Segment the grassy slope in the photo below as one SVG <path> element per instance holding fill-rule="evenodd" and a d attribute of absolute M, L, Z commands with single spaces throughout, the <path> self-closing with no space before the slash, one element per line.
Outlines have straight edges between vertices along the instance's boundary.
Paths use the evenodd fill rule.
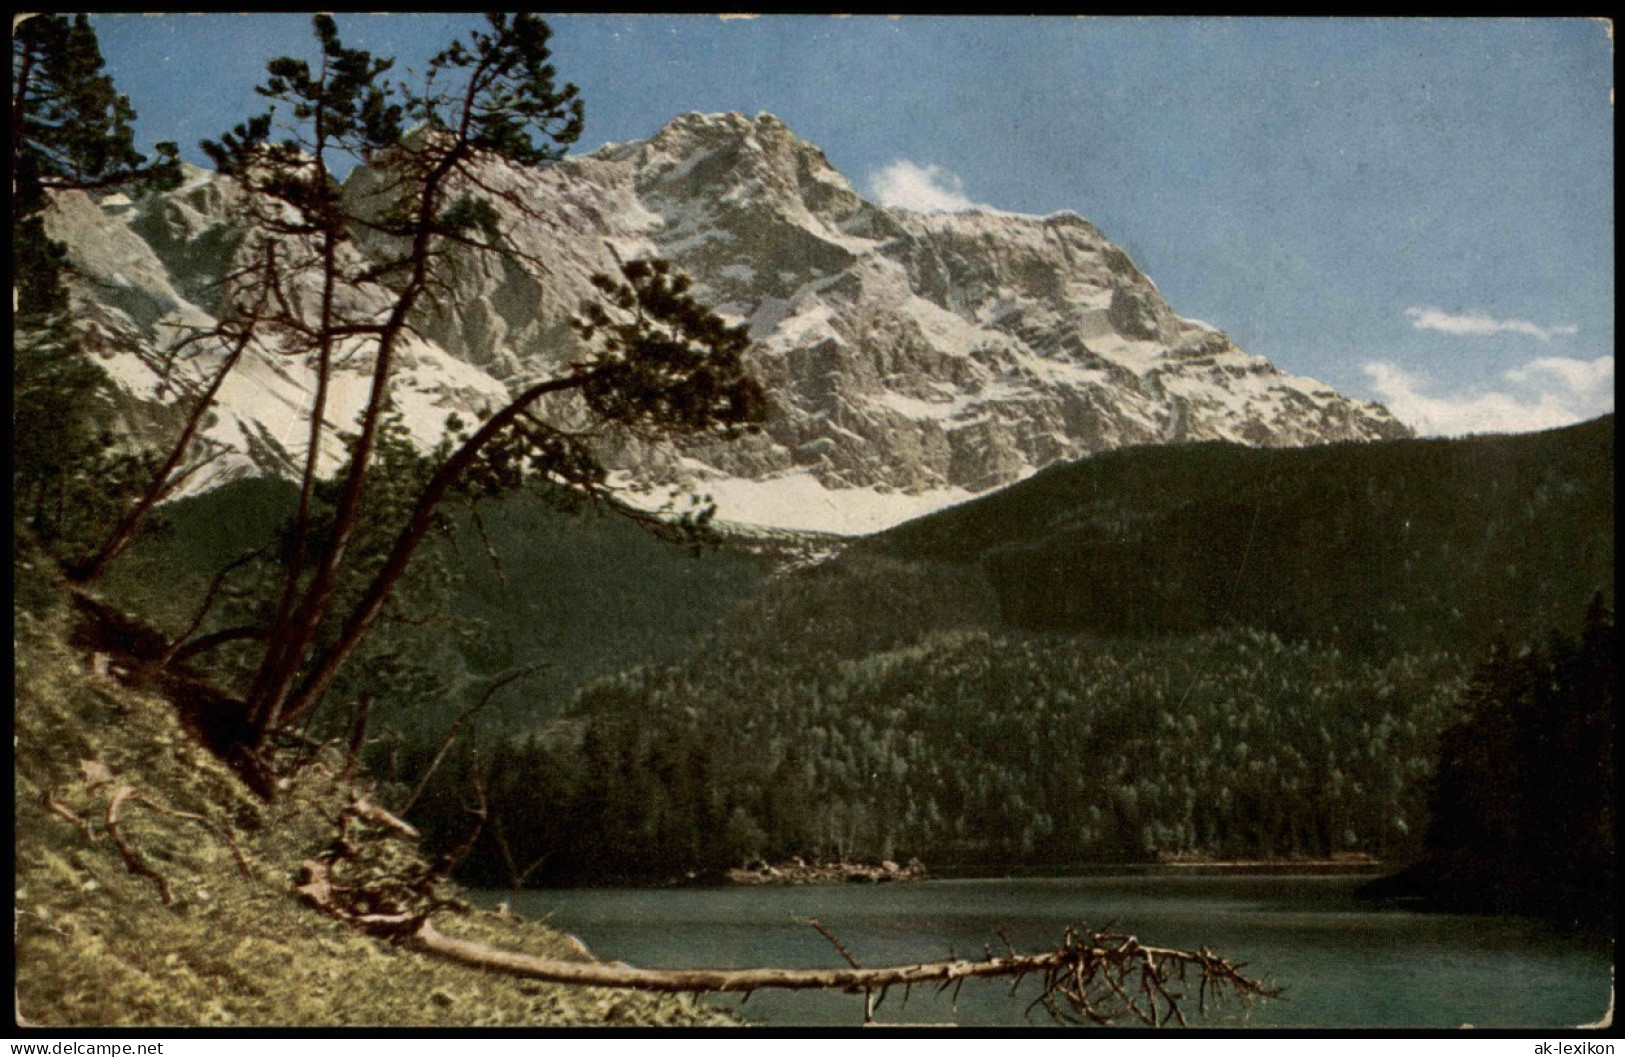
<path fill-rule="evenodd" d="M 299 862 L 325 847 L 349 790 L 318 766 L 271 806 L 257 801 L 224 766 L 193 743 L 168 702 L 95 671 L 90 659 L 66 644 L 61 607 L 48 605 L 52 588 L 22 568 L 35 613 L 16 611 L 16 998 L 19 1019 L 36 1026 L 299 1025 L 328 1026 L 385 1025 L 422 1026 L 729 1023 L 727 1015 L 691 1000 L 521 982 L 438 961 L 368 937 L 300 904 L 291 890 Z M 110 790 L 125 783 L 168 809 L 199 814 L 232 832 L 247 856 L 253 877 L 242 876 L 227 845 L 195 822 L 129 806 L 121 830 L 174 889 L 174 904 L 163 906 L 153 880 L 130 873 L 102 826 Z M 441 912 L 435 919 L 442 931 L 541 956 L 573 957 L 568 939 L 537 924 L 483 912 Z M 47 794 L 92 824 L 95 841 L 42 804 Z M 104 765 L 113 783 L 92 786 L 84 762 Z"/>

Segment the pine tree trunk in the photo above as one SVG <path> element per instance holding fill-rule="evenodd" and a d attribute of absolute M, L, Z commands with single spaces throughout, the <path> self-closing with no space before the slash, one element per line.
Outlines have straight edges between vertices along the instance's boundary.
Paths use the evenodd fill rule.
<path fill-rule="evenodd" d="M 443 182 L 461 158 L 464 147 L 450 150 L 426 175 L 418 199 L 419 206 L 410 253 L 411 272 L 379 334 L 369 397 L 336 507 L 331 540 L 297 608 L 272 631 L 271 641 L 277 645 L 260 669 L 249 704 L 262 746 L 266 737 L 283 724 L 298 674 L 309 656 L 319 628 L 331 606 L 348 543 L 359 520 L 361 499 L 370 469 L 377 432 L 387 402 L 394 349 L 427 282 L 429 259 Z M 313 700 L 313 694 L 301 691 L 288 721 L 292 723 Z M 319 681 L 323 691 L 333 672 L 328 671 Z M 346 659 L 354 646 L 353 642 L 342 651 Z"/>
<path fill-rule="evenodd" d="M 432 526 L 438 505 L 483 449 L 543 395 L 580 388 L 592 375 L 582 374 L 552 379 L 531 387 L 490 419 L 441 465 L 425 487 L 385 561 L 346 620 L 334 645 L 316 661 L 304 683 L 288 700 L 283 714 L 287 723 L 296 722 L 319 702 L 331 681 L 375 623 L 395 585 L 406 570 L 414 554 Z"/>
<path fill-rule="evenodd" d="M 179 483 L 172 477 L 189 449 L 227 376 L 237 364 L 252 337 L 252 330 L 245 330 L 206 389 L 198 398 L 168 456 L 136 504 L 117 525 L 92 558 L 68 570 L 69 578 L 79 585 L 93 584 L 114 560 L 126 550 L 151 511 Z"/>

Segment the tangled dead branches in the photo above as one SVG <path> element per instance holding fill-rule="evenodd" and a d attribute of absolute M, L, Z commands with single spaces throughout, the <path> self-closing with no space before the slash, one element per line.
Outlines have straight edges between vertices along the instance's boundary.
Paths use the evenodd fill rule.
<path fill-rule="evenodd" d="M 1040 1008 L 1062 1023 L 1105 1025 L 1133 1019 L 1146 1026 L 1187 1025 L 1185 1009 L 1193 997 L 1200 1014 L 1228 998 L 1248 1003 L 1280 992 L 1204 946 L 1194 951 L 1146 945 L 1129 934 L 1068 928 L 1059 946 L 1044 953 L 1020 954 L 1005 940 L 1006 953 L 876 968 L 863 968 L 845 945 L 817 921 L 806 921 L 837 949 L 847 966 L 827 969 L 640 969 L 623 964 L 539 958 L 444 935 L 429 920 L 441 909 L 468 910 L 446 883 L 443 865 L 429 865 L 417 849 L 417 830 L 361 793 L 353 793 L 337 818 L 334 839 L 321 855 L 303 862 L 295 891 L 303 901 L 360 930 L 448 960 L 506 975 L 561 984 L 672 993 L 749 995 L 758 989 L 837 990 L 864 997 L 864 1021 L 870 1023 L 892 988 L 902 986 L 905 1004 L 916 984 L 957 993 L 967 978 L 999 978 L 1010 981 L 1012 997 L 1030 976 L 1043 982 L 1027 1013 Z M 117 781 L 98 760 L 80 765 L 89 790 L 110 789 L 102 828 L 118 849 L 129 871 L 152 880 L 166 906 L 174 900 L 170 886 L 119 828 L 125 811 L 133 805 L 202 825 L 229 846 L 243 875 L 252 877 L 251 866 L 228 830 L 203 816 L 166 807 Z M 100 837 L 91 821 L 47 790 L 44 809 L 77 827 L 92 843 Z"/>
<path fill-rule="evenodd" d="M 241 847 L 227 828 L 202 815 L 170 808 L 141 793 L 133 785 L 115 783 L 112 773 L 98 760 L 81 761 L 80 769 L 88 791 L 92 793 L 108 787 L 114 787 L 108 797 L 103 818 L 103 829 L 119 852 L 128 871 L 133 875 L 147 877 L 157 887 L 162 903 L 167 906 L 174 902 L 174 894 L 168 879 L 156 870 L 121 829 L 125 808 L 138 805 L 161 815 L 195 823 L 203 827 L 229 848 L 239 870 L 245 878 L 253 879 L 253 871 Z M 78 828 L 89 842 L 96 843 L 100 838 L 89 819 L 81 815 L 47 789 L 40 799 L 46 811 L 63 819 Z"/>
<path fill-rule="evenodd" d="M 1244 1001 L 1280 996 L 1279 990 L 1241 973 L 1246 963 L 1231 963 L 1205 947 L 1190 951 L 1144 946 L 1132 934 L 1081 932 L 1068 927 L 1052 962 L 1044 967 L 1042 992 L 1027 1011 L 1040 1006 L 1061 1022 L 1107 1025 L 1131 1016 L 1147 1026 L 1158 1027 L 1172 1019 L 1182 1026 L 1188 1026 L 1180 1002 L 1188 1000 L 1190 969 L 1196 968 L 1198 1012 L 1205 1015 L 1209 1005 L 1233 996 Z"/>
<path fill-rule="evenodd" d="M 442 908 L 461 908 L 462 904 L 449 895 L 442 871 L 424 861 L 417 848 L 417 830 L 361 793 L 355 794 L 337 818 L 335 838 L 318 857 L 303 861 L 294 892 L 308 904 L 346 922 L 376 934 L 393 936 L 408 933 L 431 913 Z"/>

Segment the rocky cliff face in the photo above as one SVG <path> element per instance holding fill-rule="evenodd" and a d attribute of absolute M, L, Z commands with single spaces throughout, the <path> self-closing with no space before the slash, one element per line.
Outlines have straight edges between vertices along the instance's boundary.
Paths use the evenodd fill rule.
<path fill-rule="evenodd" d="M 85 347 L 94 352 L 122 390 L 123 426 L 138 439 L 164 444 L 174 436 L 179 406 L 204 387 L 228 353 L 220 342 L 197 339 L 213 325 L 241 236 L 234 207 L 239 192 L 232 181 L 189 166 L 186 183 L 176 191 L 134 203 L 117 193 L 96 200 L 79 191 L 58 196 L 46 218 L 47 234 L 67 245 L 73 270 L 70 281 L 75 322 Z M 297 475 L 306 440 L 315 374 L 308 363 L 270 345 L 252 344 L 224 382 L 204 434 L 216 456 L 188 480 L 182 492 L 200 490 L 247 474 Z M 394 380 L 394 397 L 416 439 L 428 445 L 439 439 L 448 413 L 472 411 L 501 399 L 507 391 L 499 380 L 427 341 L 411 339 Z M 364 381 L 370 364 L 364 350 L 345 350 L 326 419 L 333 435 L 349 430 L 365 396 Z M 325 445 L 327 470 L 337 469 L 339 445 Z"/>
<path fill-rule="evenodd" d="M 676 483 L 714 494 L 725 520 L 855 532 L 876 529 L 1026 476 L 1047 464 L 1129 444 L 1211 439 L 1275 446 L 1402 436 L 1410 432 L 1379 406 L 1346 398 L 1318 383 L 1284 374 L 1207 325 L 1179 317 L 1127 256 L 1087 221 L 1070 212 L 1043 217 L 984 212 L 922 215 L 867 203 L 822 155 L 772 116 L 687 114 L 645 141 L 610 146 L 541 171 L 494 168 L 481 181 L 531 206 L 523 211 L 498 198 L 506 236 L 548 267 L 540 278 L 502 260 L 454 257 L 450 285 L 416 321 L 421 334 L 397 383 L 409 425 L 425 441 L 433 438 L 448 411 L 473 409 L 498 397 L 506 384 L 566 361 L 578 350 L 566 320 L 591 293 L 589 277 L 639 255 L 662 255 L 694 277 L 702 298 L 751 327 L 755 366 L 776 404 L 772 419 L 757 438 L 675 452 L 620 441 L 611 456 L 627 484 L 659 500 Z M 146 400 L 164 397 L 141 369 L 172 324 L 212 312 L 211 293 L 234 244 L 229 183 L 198 171 L 183 189 L 143 204 L 65 198 L 55 228 L 91 279 L 82 298 L 105 331 L 121 378 Z M 241 450 L 234 473 L 253 463 L 275 471 L 300 444 L 296 423 L 305 370 L 267 353 L 252 361 L 227 393 L 215 436 Z M 383 194 L 373 173 L 358 169 L 346 189 L 363 206 Z"/>

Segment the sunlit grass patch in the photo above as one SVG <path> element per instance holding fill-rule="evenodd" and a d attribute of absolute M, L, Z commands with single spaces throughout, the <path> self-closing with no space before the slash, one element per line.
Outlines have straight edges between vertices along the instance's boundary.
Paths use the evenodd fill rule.
<path fill-rule="evenodd" d="M 97 662 L 66 645 L 63 610 L 46 606 L 16 621 L 15 917 L 18 1015 L 31 1025 L 48 1026 L 291 1025 L 507 1026 L 593 1024 L 727 1024 L 732 1017 L 694 1000 L 563 987 L 512 980 L 436 960 L 362 934 L 297 902 L 292 890 L 299 863 L 324 849 L 353 790 L 319 759 L 271 805 L 258 801 L 226 766 L 193 741 L 163 698 L 122 684 Z M 579 957 L 564 937 L 534 922 L 472 910 L 437 914 L 436 925 L 447 933 L 514 950 L 553 957 Z M 107 804 L 122 787 L 132 787 L 116 822 L 119 833 L 168 891 L 169 904 L 155 878 L 132 872 L 107 829 Z M 225 836 L 241 849 L 246 875 Z"/>

